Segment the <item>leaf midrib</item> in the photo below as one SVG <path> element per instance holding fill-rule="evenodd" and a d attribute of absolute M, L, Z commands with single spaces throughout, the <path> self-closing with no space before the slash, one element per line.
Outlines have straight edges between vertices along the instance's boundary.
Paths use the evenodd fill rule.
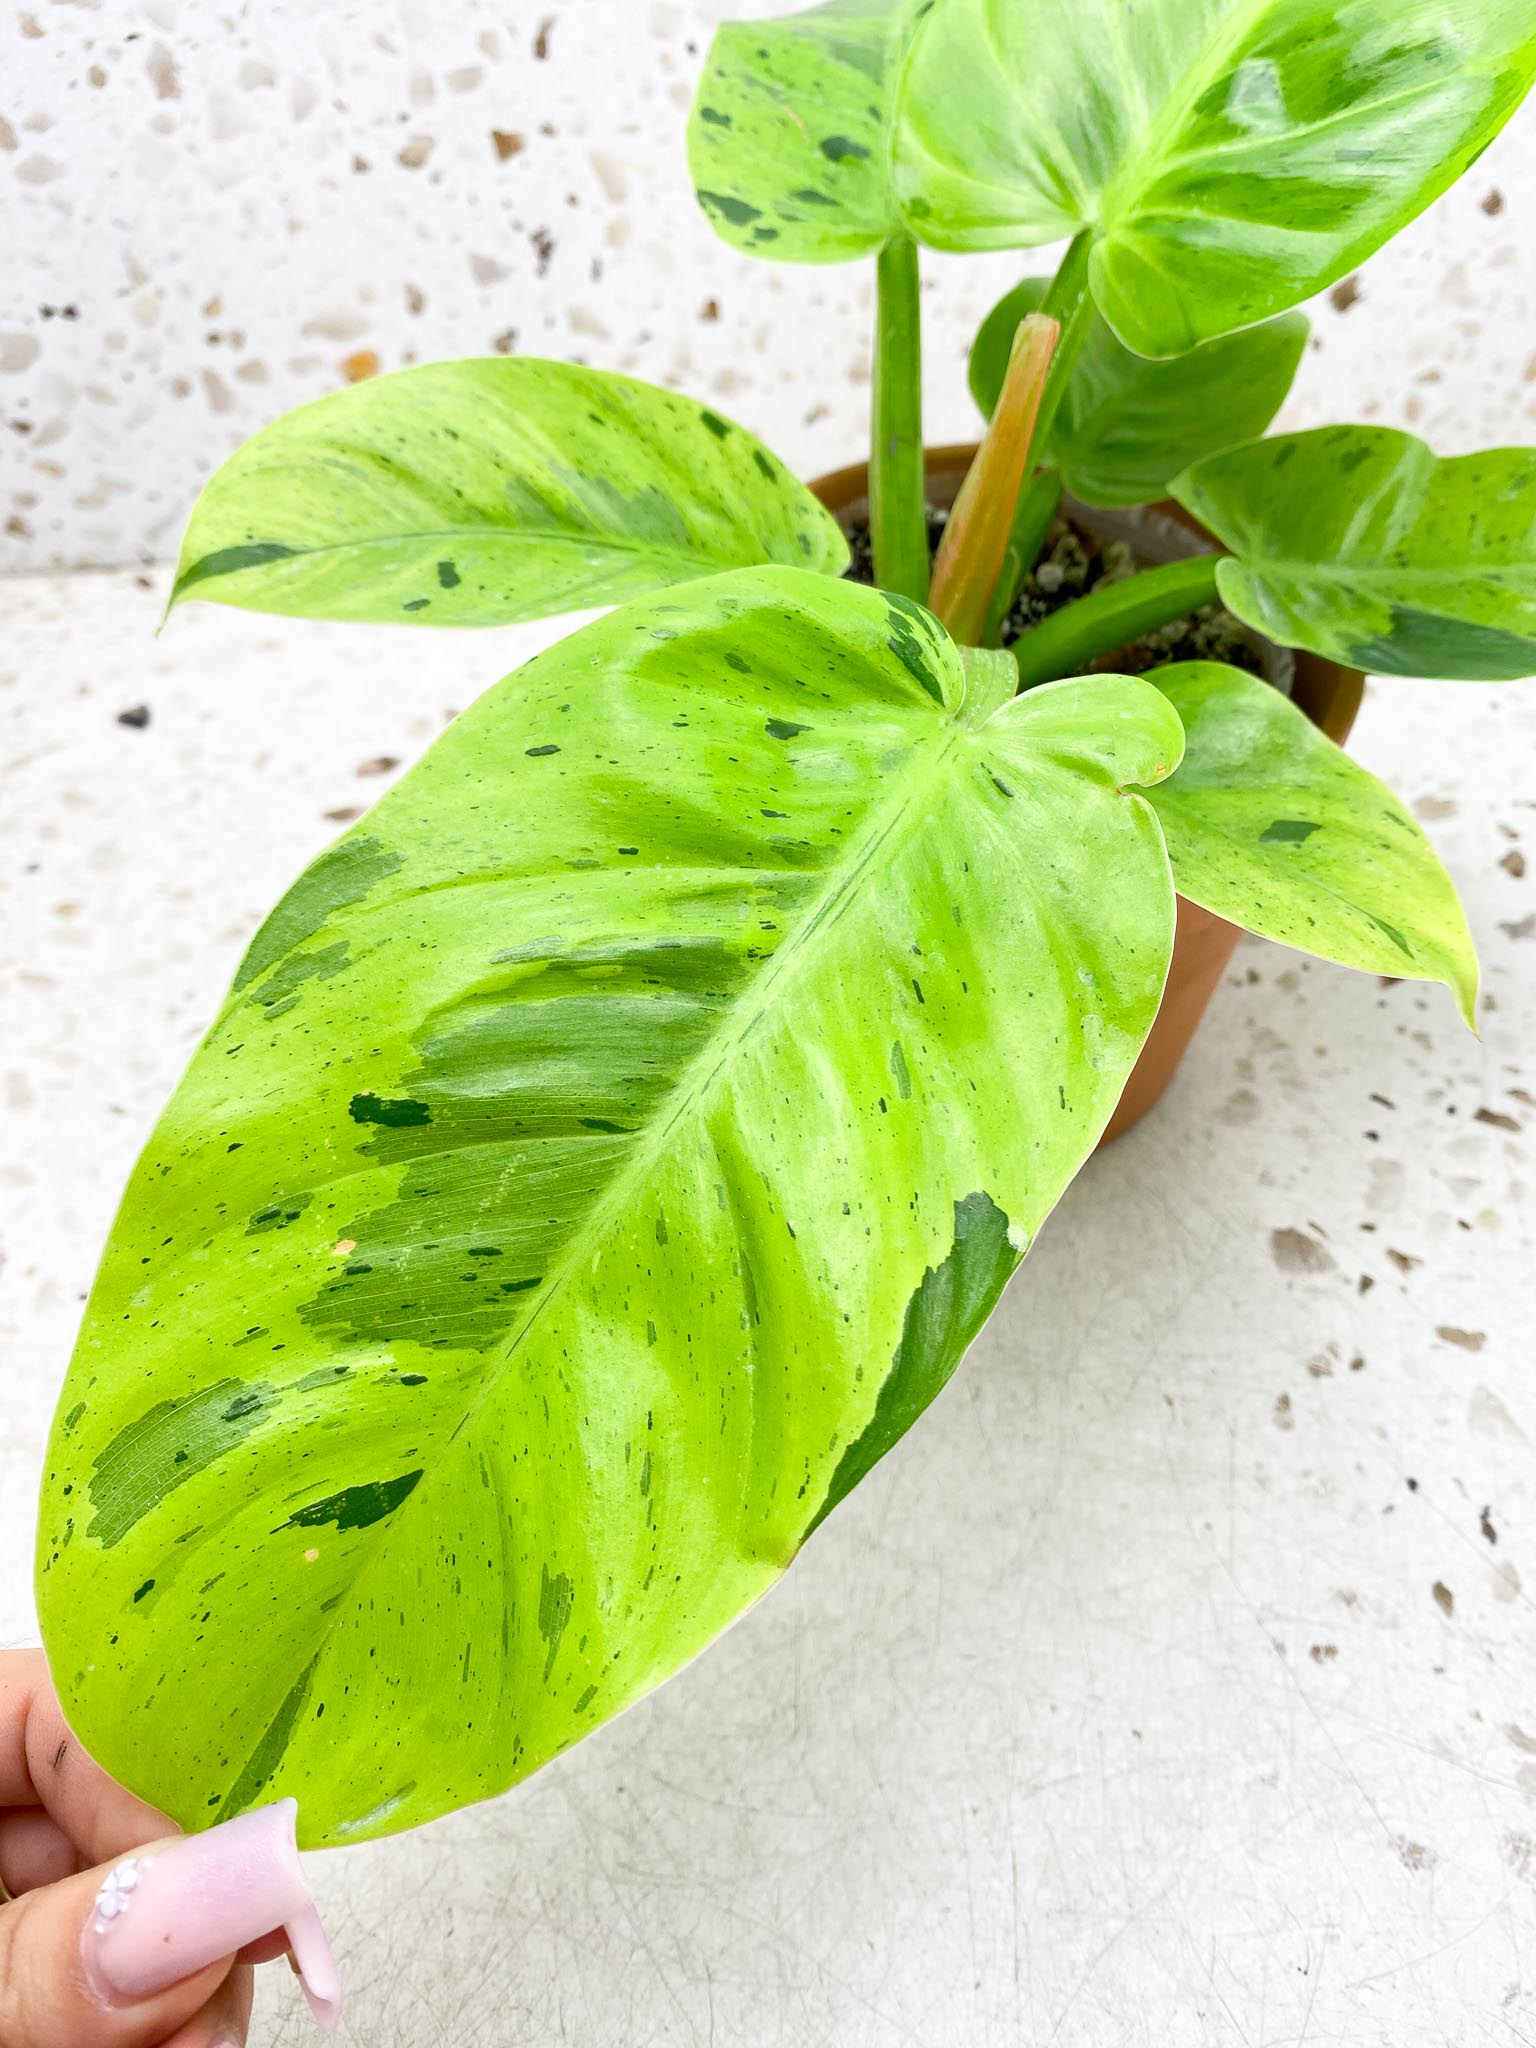
<path fill-rule="evenodd" d="M 1167 145 L 1221 73 L 1233 53 L 1271 5 L 1271 0 L 1247 0 L 1247 4 L 1234 10 L 1220 32 L 1214 36 L 1205 60 L 1180 77 L 1178 90 L 1169 89 L 1158 112 L 1143 129 L 1134 147 L 1126 151 L 1113 178 L 1101 188 L 1093 226 L 1098 237 L 1107 239 L 1133 217 L 1134 209 L 1121 206 L 1126 194 L 1149 190 L 1152 181 L 1146 176 L 1145 165 L 1172 154 Z"/>
<path fill-rule="evenodd" d="M 516 545 L 531 542 L 619 554 L 628 554 L 672 561 L 697 569 L 695 556 L 658 543 L 624 539 L 596 533 L 588 539 L 570 531 L 536 526 L 503 526 L 490 521 L 482 525 L 458 528 L 424 528 L 324 543 L 313 547 L 292 547 L 283 557 L 197 580 L 211 583 L 271 569 L 292 561 L 374 547 L 398 547 L 411 544 L 490 539 Z M 726 569 L 745 566 L 738 556 L 712 556 L 701 547 L 698 554 L 706 564 L 718 563 Z M 178 586 L 207 559 L 221 550 L 212 548 L 199 555 L 178 578 Z M 287 542 L 270 542 L 274 545 L 288 547 Z"/>
<path fill-rule="evenodd" d="M 680 1122 L 708 1097 L 718 1077 L 767 1016 L 781 985 L 798 971 L 816 935 L 836 922 L 867 872 L 875 855 L 897 832 L 921 823 L 927 813 L 921 799 L 972 735 L 962 723 L 963 704 L 944 710 L 929 757 L 900 779 L 890 795 L 876 803 L 865 823 L 829 871 L 827 884 L 787 940 L 730 1006 L 719 1032 L 687 1065 L 650 1130 L 567 1241 L 558 1264 L 522 1322 L 481 1376 L 480 1389 L 440 1448 L 424 1457 L 423 1477 L 400 1507 L 384 1522 L 345 1585 L 349 1604 L 448 1462 L 452 1449 L 473 1427 L 504 1373 L 596 1242 L 600 1246 L 608 1233 L 610 1220 L 651 1173 Z M 338 1599 L 317 1636 L 308 1639 L 300 1669 L 308 1669 L 321 1659 L 345 1609 Z"/>

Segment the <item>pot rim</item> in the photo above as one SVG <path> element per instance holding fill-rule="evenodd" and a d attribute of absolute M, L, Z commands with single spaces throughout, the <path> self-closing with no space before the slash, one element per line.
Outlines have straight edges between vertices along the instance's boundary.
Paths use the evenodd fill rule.
<path fill-rule="evenodd" d="M 1294 649 L 1295 679 L 1290 698 L 1326 736 L 1343 746 L 1351 731 L 1363 697 L 1365 673 L 1301 649 Z M 868 462 L 863 460 L 813 478 L 807 487 L 836 518 L 855 512 L 862 502 L 867 510 Z M 924 445 L 925 472 L 957 469 L 962 475 L 977 451 L 977 442 Z M 1181 504 L 1165 498 L 1144 508 L 1174 521 L 1201 542 L 1214 546 L 1214 537 Z"/>

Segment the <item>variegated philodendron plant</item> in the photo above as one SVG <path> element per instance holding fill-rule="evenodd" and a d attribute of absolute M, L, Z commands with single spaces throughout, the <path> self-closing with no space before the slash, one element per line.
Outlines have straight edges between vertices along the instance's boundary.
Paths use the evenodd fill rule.
<path fill-rule="evenodd" d="M 845 537 L 811 494 L 742 427 L 696 402 L 589 368 L 502 358 L 411 369 L 320 400 L 261 432 L 215 476 L 192 514 L 174 597 L 326 619 L 469 627 L 616 606 L 487 692 L 271 912 L 132 1179 L 92 1296 L 49 1450 L 38 1565 L 51 1666 L 77 1733 L 122 1780 L 191 1827 L 291 1793 L 312 1845 L 383 1834 L 502 1790 L 658 1683 L 775 1581 L 808 1535 L 937 1394 L 1109 1117 L 1160 1003 L 1179 892 L 1240 925 L 1354 967 L 1445 982 L 1471 1019 L 1477 967 L 1453 887 L 1406 809 L 1264 681 L 1213 662 L 1090 674 L 1126 638 L 1213 597 L 1270 640 L 1385 673 L 1500 679 L 1536 669 L 1536 454 L 1508 448 L 1442 462 L 1406 433 L 1347 426 L 1265 440 L 1306 334 L 1296 304 L 1355 265 L 1453 182 L 1516 108 L 1536 71 L 1536 16 L 1526 0 L 841 0 L 797 17 L 721 28 L 693 111 L 691 164 L 708 217 L 735 246 L 798 262 L 875 256 L 879 279 L 871 495 L 876 587 L 844 581 Z M 971 371 L 992 427 L 930 565 L 917 396 L 917 255 L 1066 241 L 1055 278 L 1021 283 L 984 326 Z M 1066 489 L 1097 506 L 1176 497 L 1218 538 L 1217 551 L 1105 585 L 1001 650 L 998 624 Z"/>

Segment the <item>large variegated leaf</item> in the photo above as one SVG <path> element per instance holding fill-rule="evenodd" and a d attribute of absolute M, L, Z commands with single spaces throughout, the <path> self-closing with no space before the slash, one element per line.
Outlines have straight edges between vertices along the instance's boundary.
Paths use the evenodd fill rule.
<path fill-rule="evenodd" d="M 1166 356 L 1288 308 L 1358 264 L 1452 183 L 1514 111 L 1536 74 L 1536 14 L 1528 0 L 1073 0 L 945 0 L 919 25 L 903 83 L 894 145 L 898 197 L 918 237 L 940 248 L 962 250 L 1043 244 L 1088 228 L 1095 235 L 1090 274 L 1094 299 L 1121 339 L 1142 355 Z"/>
<path fill-rule="evenodd" d="M 45 1638 L 73 1727 L 114 1773 L 189 1824 L 292 1793 L 311 1844 L 388 1832 L 506 1787 L 676 1669 L 780 1575 L 809 1531 L 933 1397 L 1106 1120 L 1158 1005 L 1172 936 L 1173 892 L 1156 817 L 1136 792 L 1175 765 L 1182 735 L 1168 702 L 1145 682 L 1097 676 L 1017 696 L 1006 655 L 965 657 L 918 606 L 799 572 L 759 569 L 611 613 L 487 693 L 361 823 L 305 874 L 265 925 L 133 1178 L 90 1304 L 49 1452 L 38 1577 Z"/>
<path fill-rule="evenodd" d="M 1536 449 L 1505 448 L 1440 460 L 1415 436 L 1383 427 L 1339 426 L 1286 436 L 1207 457 L 1175 481 L 1173 491 L 1235 554 L 1218 565 L 1218 585 L 1226 606 L 1270 637 L 1366 670 L 1393 674 L 1500 680 L 1536 673 Z"/>
<path fill-rule="evenodd" d="M 201 598 L 262 611 L 329 619 L 451 626 L 488 626 L 599 605 L 734 567 L 778 563 L 839 575 L 849 559 L 840 529 L 804 486 L 744 429 L 693 400 L 622 376 L 534 358 L 488 358 L 436 364 L 368 381 L 288 413 L 243 445 L 212 478 L 195 506 L 184 541 L 173 602 Z"/>
<path fill-rule="evenodd" d="M 1288 314 L 1165 360 L 1149 360 L 1126 349 L 1101 317 L 1094 313 L 1044 446 L 1033 458 L 1058 472 L 1069 491 L 1088 503 L 1104 506 L 1138 505 L 1163 497 L 1173 477 L 1201 456 L 1262 435 L 1287 394 L 1305 345 L 1309 326 L 1303 314 Z M 1019 320 L 1041 306 L 1049 280 L 1025 279 L 1001 299 L 983 322 L 970 357 L 970 390 L 984 413 L 991 417 Z"/>
<path fill-rule="evenodd" d="M 1478 970 L 1474 946 L 1453 884 L 1418 824 L 1386 786 L 1351 759 L 1269 684 L 1221 663 L 1195 662 L 1156 669 L 1150 677 L 1179 712 L 1186 734 L 1186 752 L 1177 772 L 1148 793 L 1163 825 L 1179 892 L 1229 921 L 1280 942 L 1349 966 L 1399 977 L 1442 981 L 1452 990 L 1469 1024 L 1474 1023 Z"/>
<path fill-rule="evenodd" d="M 821 263 L 866 255 L 903 228 L 890 183 L 890 131 L 895 83 L 913 25 L 933 0 L 832 0 L 784 19 L 724 23 L 716 30 L 689 119 L 689 165 L 700 202 L 719 234 L 736 247 L 777 260 Z"/>

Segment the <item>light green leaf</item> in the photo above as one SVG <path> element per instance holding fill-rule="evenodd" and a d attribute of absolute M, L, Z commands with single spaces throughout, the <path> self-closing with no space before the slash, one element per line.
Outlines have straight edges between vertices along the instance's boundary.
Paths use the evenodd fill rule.
<path fill-rule="evenodd" d="M 1245 929 L 1344 965 L 1402 978 L 1442 981 L 1452 990 L 1467 1022 L 1474 1027 L 1478 969 L 1473 943 L 1453 884 L 1421 829 L 1388 788 L 1353 761 L 1268 683 L 1219 663 L 1194 662 L 1158 668 L 1148 676 L 1177 708 L 1187 736 L 1183 763 L 1148 796 L 1162 821 L 1179 893 Z"/>
<path fill-rule="evenodd" d="M 386 1833 L 508 1786 L 676 1669 L 777 1579 L 811 1528 L 941 1388 L 1025 1247 L 1104 1127 L 1158 1005 L 1172 937 L 1173 893 L 1157 819 L 1138 792 L 1178 759 L 1178 718 L 1149 684 L 1101 675 L 1011 698 L 1011 663 L 962 654 L 917 605 L 800 572 L 757 569 L 613 612 L 486 693 L 359 825 L 307 871 L 262 930 L 133 1178 L 88 1310 L 51 1443 L 39 1543 L 39 1609 L 72 1728 L 112 1772 L 190 1825 L 291 1793 L 310 1844 Z"/>
<path fill-rule="evenodd" d="M 1058 471 L 1067 489 L 1080 499 L 1099 506 L 1141 505 L 1165 496 L 1171 479 L 1198 457 L 1262 435 L 1289 390 L 1307 340 L 1308 322 L 1301 314 L 1288 314 L 1166 360 L 1150 360 L 1126 350 L 1100 316 L 1094 313 L 1040 460 Z M 1040 308 L 1049 280 L 1027 278 L 1002 298 L 982 324 L 970 357 L 970 388 L 982 412 L 991 417 L 1019 319 Z"/>
<path fill-rule="evenodd" d="M 778 563 L 839 575 L 849 556 L 837 524 L 797 479 L 745 430 L 695 401 L 619 375 L 531 358 L 487 358 L 431 365 L 370 380 L 295 410 L 244 443 L 213 477 L 192 511 L 172 603 L 198 597 L 250 609 L 316 618 L 446 626 L 487 626 L 605 604 L 733 567 Z"/>
<path fill-rule="evenodd" d="M 1528 0 L 1083 0 L 1045 22 L 1036 0 L 946 0 L 918 28 L 902 87 L 894 150 L 897 194 L 918 238 L 953 251 L 1036 245 L 1094 230 L 1090 275 L 1094 300 L 1122 340 L 1141 355 L 1166 356 L 1291 307 L 1358 264 L 1453 182 L 1507 121 L 1536 76 L 1536 16 Z"/>
<path fill-rule="evenodd" d="M 733 246 L 777 260 L 822 264 L 867 254 L 903 228 L 889 179 L 893 87 L 914 25 L 933 0 L 831 0 L 826 4 L 783 19 L 726 23 L 716 29 L 691 114 L 688 133 L 689 163 L 698 198 L 718 233 Z"/>
<path fill-rule="evenodd" d="M 1376 673 L 1500 681 L 1536 673 L 1536 451 L 1509 447 L 1442 460 L 1413 435 L 1381 427 L 1339 426 L 1286 436 L 1208 457 L 1176 480 L 1172 492 L 1234 552 L 1217 568 L 1219 591 L 1228 608 L 1273 639 Z"/>

